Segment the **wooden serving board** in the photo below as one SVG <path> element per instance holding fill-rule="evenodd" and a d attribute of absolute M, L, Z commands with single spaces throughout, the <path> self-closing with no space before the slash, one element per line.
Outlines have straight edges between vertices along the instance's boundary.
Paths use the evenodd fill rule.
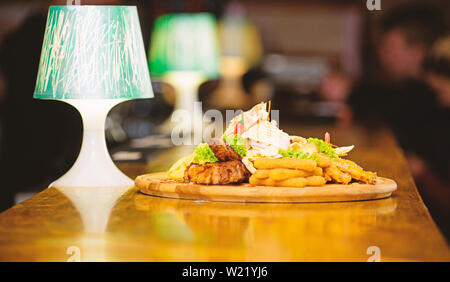
<path fill-rule="evenodd" d="M 167 178 L 166 173 L 153 173 L 139 176 L 135 180 L 135 185 L 139 188 L 142 193 L 155 196 L 183 199 L 196 200 L 221 201 L 236 202 L 261 202 L 278 203 L 282 202 L 286 203 L 301 202 L 329 202 L 352 201 L 379 199 L 389 197 L 397 189 L 397 185 L 393 180 L 385 178 L 378 177 L 377 184 L 373 185 L 356 183 L 347 185 L 337 184 L 328 184 L 323 186 L 305 187 L 301 188 L 285 187 L 263 186 L 256 186 L 248 184 L 230 185 L 206 185 L 183 182 L 178 182 Z"/>

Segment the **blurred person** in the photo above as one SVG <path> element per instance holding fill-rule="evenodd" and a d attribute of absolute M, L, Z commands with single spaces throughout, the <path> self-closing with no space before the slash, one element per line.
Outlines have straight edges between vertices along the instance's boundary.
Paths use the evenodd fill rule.
<path fill-rule="evenodd" d="M 450 146 L 444 145 L 450 143 L 448 104 L 448 95 L 443 93 L 447 87 L 447 79 L 433 73 L 426 75 L 424 66 L 436 41 L 447 32 L 445 20 L 440 11 L 425 4 L 405 4 L 385 13 L 380 25 L 381 39 L 377 49 L 378 68 L 375 72 L 366 74 L 357 81 L 353 81 L 342 75 L 332 75 L 324 79 L 321 89 L 324 98 L 346 100 L 352 110 L 347 113 L 353 121 L 362 123 L 373 128 L 377 125 L 390 126 L 406 154 L 419 189 L 434 217 L 448 238 L 450 238 L 450 205 L 449 166 Z"/>
<path fill-rule="evenodd" d="M 449 161 L 450 151 L 438 145 L 442 142 L 450 143 L 448 131 L 448 120 L 443 107 L 439 100 L 439 96 L 426 78 L 424 67 L 427 59 L 431 54 L 432 45 L 447 31 L 445 21 L 441 13 L 437 10 L 424 4 L 400 6 L 386 14 L 381 23 L 382 39 L 377 51 L 381 70 L 373 77 L 364 78 L 354 84 L 347 101 L 353 110 L 353 120 L 360 121 L 380 122 L 389 125 L 397 136 L 399 142 L 405 151 L 413 153 L 425 161 L 445 183 L 449 181 Z"/>
<path fill-rule="evenodd" d="M 436 124 L 430 124 L 432 134 L 430 138 L 436 138 L 436 142 L 429 144 L 429 150 L 433 151 L 435 155 L 442 155 L 442 161 L 435 163 L 436 158 L 431 159 L 423 155 L 418 155 L 412 152 L 407 155 L 410 166 L 414 177 L 420 189 L 421 194 L 432 214 L 448 238 L 450 233 L 450 183 L 449 185 L 450 166 L 448 160 L 450 156 L 450 150 L 447 148 L 450 141 L 450 134 L 448 129 L 450 122 L 450 35 L 438 40 L 433 47 L 431 53 L 425 64 L 425 76 L 426 80 L 436 93 L 439 107 L 434 115 Z"/>
<path fill-rule="evenodd" d="M 393 9 L 385 14 L 380 24 L 380 39 L 376 49 L 375 71 L 367 70 L 361 78 L 355 81 L 341 72 L 332 72 L 323 78 L 320 88 L 320 92 L 323 99 L 329 101 L 348 101 L 353 107 L 353 114 L 358 119 L 371 117 L 377 119 L 380 115 L 377 109 L 373 109 L 373 102 L 381 101 L 382 90 L 391 90 L 398 87 L 403 87 L 407 82 L 418 83 L 426 89 L 429 85 L 424 85 L 423 74 L 423 65 L 433 43 L 446 29 L 445 21 L 439 11 L 425 4 L 406 4 Z M 391 93 L 384 95 L 391 98 Z"/>
<path fill-rule="evenodd" d="M 1 105 L 6 94 L 6 81 L 4 73 L 3 73 L 0 68 L 0 105 Z"/>
<path fill-rule="evenodd" d="M 430 134 L 438 134 L 441 129 L 441 141 L 445 136 L 447 124 L 439 115 L 442 106 L 439 102 L 437 94 L 429 83 L 434 79 L 425 80 L 424 64 L 435 41 L 447 31 L 446 23 L 440 11 L 426 4 L 410 4 L 406 3 L 386 12 L 380 23 L 381 39 L 377 48 L 378 68 L 373 72 L 368 72 L 358 80 L 354 81 L 341 74 L 332 73 L 324 79 L 320 89 L 325 100 L 340 101 L 347 101 L 351 109 L 346 115 L 351 117 L 353 121 L 374 125 L 381 124 L 390 126 L 396 134 L 400 144 L 405 150 L 414 152 L 419 155 L 423 155 L 423 159 L 432 159 L 440 164 L 440 175 L 444 178 L 448 178 L 447 170 L 448 160 L 442 159 L 442 155 L 429 152 L 429 140 L 422 140 L 429 137 L 418 138 Z"/>
<path fill-rule="evenodd" d="M 438 101 L 441 107 L 448 109 L 450 108 L 450 35 L 447 35 L 436 42 L 432 49 L 431 54 L 427 60 L 425 65 L 426 75 L 426 80 L 429 84 L 434 90 L 437 94 Z"/>

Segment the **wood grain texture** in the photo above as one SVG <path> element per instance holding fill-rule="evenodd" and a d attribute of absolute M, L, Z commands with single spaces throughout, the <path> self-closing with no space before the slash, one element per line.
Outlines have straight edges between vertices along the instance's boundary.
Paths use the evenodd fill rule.
<path fill-rule="evenodd" d="M 336 184 L 328 184 L 324 186 L 298 188 L 288 187 L 256 186 L 248 184 L 232 185 L 203 185 L 199 184 L 178 182 L 168 179 L 165 172 L 142 175 L 137 177 L 135 183 L 142 193 L 155 196 L 183 199 L 235 202 L 276 203 L 298 203 L 354 201 L 363 200 L 371 200 L 385 198 L 391 196 L 392 192 L 396 190 L 397 186 L 393 180 L 379 177 L 376 185 L 362 184 L 352 184 L 348 185 Z"/>
<path fill-rule="evenodd" d="M 368 170 L 377 171 L 379 175 L 395 180 L 399 187 L 389 198 L 369 201 L 322 203 L 243 203 L 172 199 L 143 195 L 136 186 L 124 192 L 112 189 L 110 194 L 101 189 L 46 189 L 29 199 L 0 214 L 0 261 L 67 261 L 72 255 L 66 253 L 70 246 L 80 247 L 80 261 L 362 261 L 368 260 L 367 249 L 371 246 L 378 246 L 381 251 L 381 261 L 450 261 L 449 247 L 420 197 L 402 153 L 389 131 L 369 130 L 356 127 L 329 127 L 289 125 L 282 118 L 281 127 L 291 134 L 316 137 L 322 137 L 325 130 L 331 133 L 332 142 L 341 145 L 357 145 L 348 157 Z M 162 152 L 148 164 L 119 163 L 118 167 L 132 178 L 142 174 L 167 170 L 175 160 L 193 151 L 191 147 L 179 146 Z M 103 230 L 91 228 L 104 225 Z"/>

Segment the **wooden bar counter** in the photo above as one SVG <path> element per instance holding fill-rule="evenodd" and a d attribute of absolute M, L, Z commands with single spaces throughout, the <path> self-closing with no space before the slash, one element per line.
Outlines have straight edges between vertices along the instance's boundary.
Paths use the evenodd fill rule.
<path fill-rule="evenodd" d="M 135 187 L 121 188 L 50 188 L 0 214 L 0 261 L 242 261 L 365 261 L 378 254 L 381 261 L 450 261 L 449 247 L 430 215 L 420 196 L 409 171 L 402 152 L 389 131 L 367 131 L 355 126 L 328 128 L 334 143 L 341 145 L 357 145 L 349 157 L 368 170 L 377 171 L 379 175 L 393 179 L 397 182 L 398 188 L 391 198 L 371 201 L 330 203 L 288 204 L 251 204 L 181 200 L 152 197 L 139 193 Z M 153 171 L 164 171 L 178 158 L 192 149 L 181 146 L 172 148 L 162 153 L 147 165 L 123 163 L 117 165 L 131 177 Z M 322 137 L 326 127 L 309 127 L 281 124 L 287 133 L 305 136 Z"/>

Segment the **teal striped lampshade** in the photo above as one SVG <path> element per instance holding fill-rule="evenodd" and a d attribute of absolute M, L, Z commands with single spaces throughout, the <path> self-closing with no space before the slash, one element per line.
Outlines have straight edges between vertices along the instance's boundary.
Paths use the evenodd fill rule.
<path fill-rule="evenodd" d="M 151 46 L 149 54 L 149 67 L 152 75 L 161 76 L 171 71 L 197 71 L 207 78 L 213 78 L 218 76 L 218 45 L 217 24 L 213 15 L 206 13 L 199 13 L 195 14 L 175 14 L 165 15 L 157 19 L 155 23 L 151 39 Z"/>
<path fill-rule="evenodd" d="M 130 98 L 152 98 L 153 95 L 140 26 L 136 7 L 132 6 L 51 6 L 49 10 L 35 89 L 34 98 L 45 99 L 107 99 Z"/>

